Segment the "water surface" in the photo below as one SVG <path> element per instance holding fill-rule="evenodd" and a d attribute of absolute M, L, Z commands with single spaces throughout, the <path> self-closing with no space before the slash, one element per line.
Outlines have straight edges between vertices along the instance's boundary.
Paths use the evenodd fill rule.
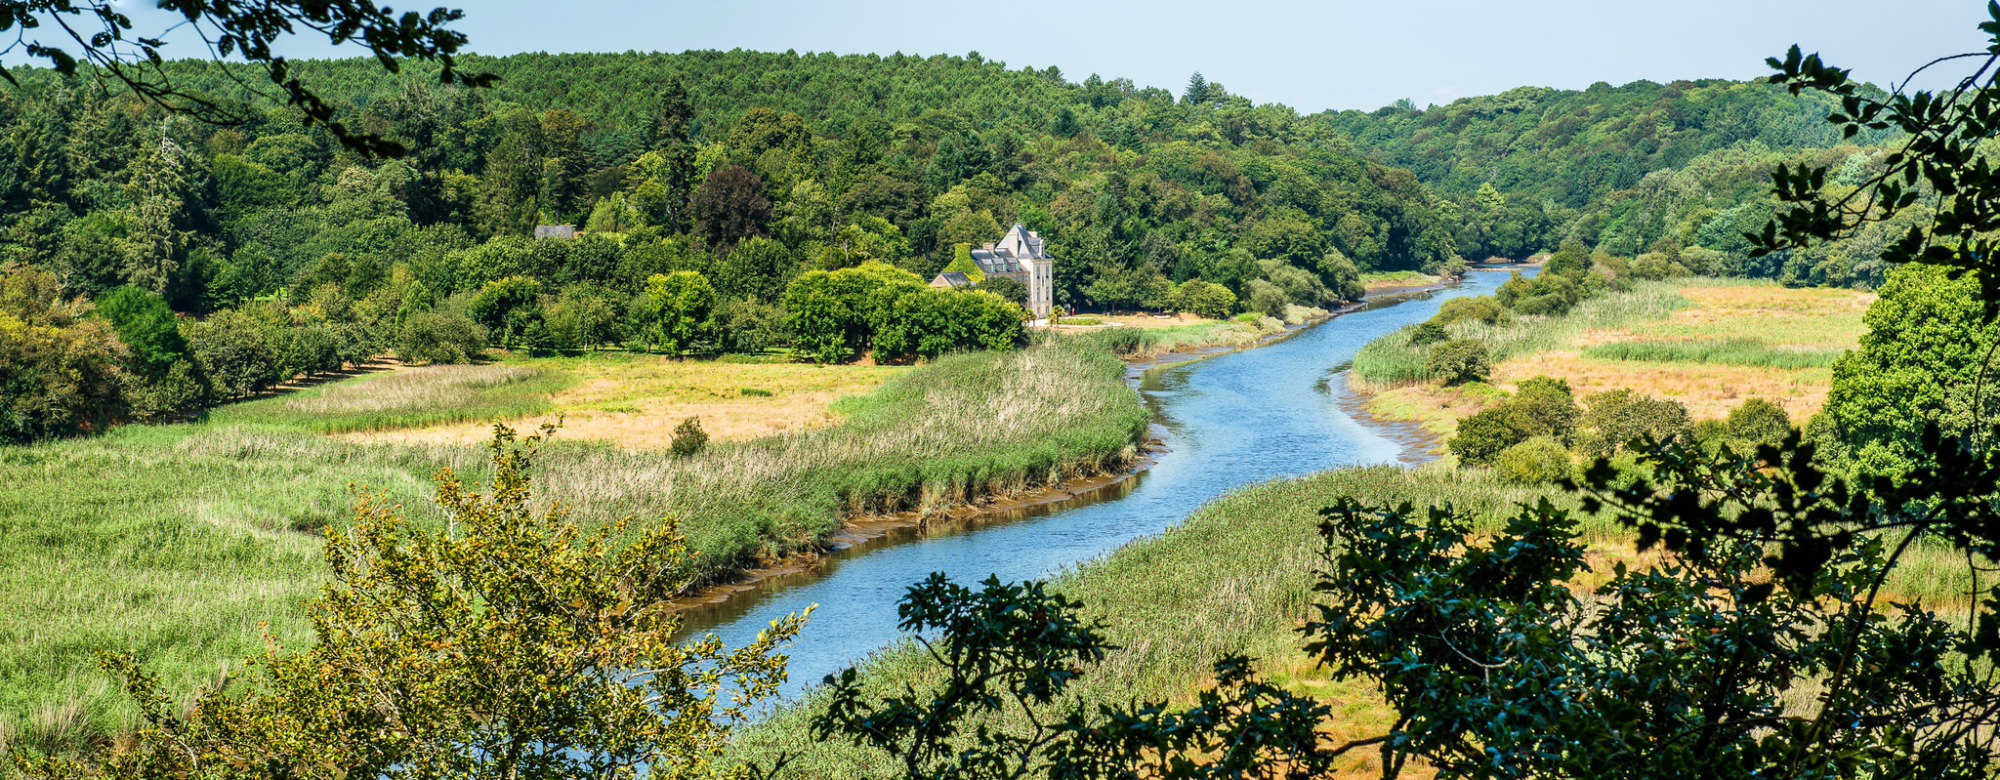
<path fill-rule="evenodd" d="M 1406 447 L 1343 410 L 1345 380 L 1339 374 L 1362 346 L 1380 336 L 1429 318 L 1444 299 L 1491 293 L 1507 276 L 1479 271 L 1453 289 L 1378 302 L 1268 346 L 1145 371 L 1138 384 L 1156 418 L 1155 432 L 1166 444 L 1149 470 L 1109 491 L 1080 500 L 1041 507 L 996 522 L 911 532 L 832 554 L 815 570 L 771 579 L 722 603 L 687 612 L 687 632 L 716 632 L 730 648 L 748 643 L 775 618 L 819 605 L 790 651 L 790 680 L 782 693 L 787 699 L 898 639 L 896 605 L 908 586 L 935 571 L 967 585 L 995 574 L 1004 581 L 1044 578 L 1170 528 L 1207 503 L 1239 487 L 1341 467 L 1397 462 Z"/>

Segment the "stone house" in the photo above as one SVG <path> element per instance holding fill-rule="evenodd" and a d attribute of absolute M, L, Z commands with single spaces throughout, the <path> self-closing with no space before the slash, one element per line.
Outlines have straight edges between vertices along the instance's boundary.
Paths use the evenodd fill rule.
<path fill-rule="evenodd" d="M 1036 232 L 1027 230 L 1017 223 L 999 241 L 971 250 L 971 258 L 982 274 L 989 278 L 998 277 L 1011 278 L 1020 283 L 1027 292 L 1027 307 L 1036 319 L 1048 319 L 1053 309 L 1053 259 L 1046 254 L 1045 242 Z M 938 274 L 930 283 L 933 288 L 958 288 L 968 286 L 970 282 L 963 273 Z"/>

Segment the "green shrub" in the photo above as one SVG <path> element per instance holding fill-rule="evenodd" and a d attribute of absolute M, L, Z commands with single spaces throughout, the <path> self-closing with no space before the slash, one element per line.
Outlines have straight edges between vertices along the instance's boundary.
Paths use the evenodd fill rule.
<path fill-rule="evenodd" d="M 1536 377 L 1523 383 L 1514 396 L 1461 422 L 1457 434 L 1447 445 L 1464 465 L 1479 466 L 1491 464 L 1503 451 L 1534 438 L 1546 438 L 1564 446 L 1573 439 L 1581 413 L 1566 382 L 1545 377 Z"/>
<path fill-rule="evenodd" d="M 1498 476 L 1505 481 L 1518 484 L 1535 485 L 1552 483 L 1571 475 L 1574 465 L 1571 452 L 1552 437 L 1538 436 L 1513 445 L 1502 451 L 1494 459 L 1492 465 Z"/>
<path fill-rule="evenodd" d="M 1408 343 L 1414 346 L 1420 346 L 1438 343 L 1450 339 L 1450 334 L 1444 328 L 1432 322 L 1424 322 L 1411 328 Z"/>
<path fill-rule="evenodd" d="M 275 385 L 280 379 L 280 359 L 256 321 L 240 310 L 226 310 L 188 327 L 186 337 L 191 349 L 211 383 L 216 396 L 239 397 L 261 392 Z"/>
<path fill-rule="evenodd" d="M 977 284 L 976 289 L 996 295 L 1009 302 L 1026 309 L 1028 305 L 1027 289 L 1022 283 L 1012 277 L 993 277 Z"/>
<path fill-rule="evenodd" d="M 674 430 L 670 445 L 670 453 L 677 458 L 689 458 L 701 452 L 708 442 L 709 437 L 703 429 L 698 417 L 690 417 L 683 420 Z"/>
<path fill-rule="evenodd" d="M 1319 260 L 1318 267 L 1319 276 L 1335 297 L 1340 300 L 1357 301 L 1366 296 L 1366 286 L 1362 283 L 1359 268 L 1345 255 L 1337 249 L 1332 249 Z"/>
<path fill-rule="evenodd" d="M 757 354 L 784 342 L 784 312 L 774 305 L 746 298 L 726 301 L 716 306 L 713 316 L 713 331 L 717 347 L 724 353 Z"/>
<path fill-rule="evenodd" d="M 1765 399 L 1751 398 L 1730 412 L 1724 425 L 1728 442 L 1733 450 L 1741 454 L 1753 454 L 1761 446 L 1777 446 L 1783 444 L 1793 430 L 1790 418 L 1783 408 Z"/>
<path fill-rule="evenodd" d="M 1549 436 L 1566 446 L 1573 441 L 1582 411 L 1576 403 L 1571 389 L 1565 380 L 1539 376 L 1523 381 L 1514 396 L 1504 402 L 1516 420 L 1516 427 L 1527 432 L 1532 436 Z"/>
<path fill-rule="evenodd" d="M 1426 360 L 1426 370 L 1429 375 L 1447 385 L 1457 385 L 1475 381 L 1485 381 L 1490 375 L 1492 366 L 1489 351 L 1482 342 L 1472 339 L 1459 339 L 1439 343 L 1431 347 Z"/>
<path fill-rule="evenodd" d="M 1508 319 L 1508 313 L 1499 300 L 1491 296 L 1453 298 L 1442 303 L 1438 311 L 1427 324 L 1442 328 L 1460 322 L 1477 322 L 1490 325 L 1499 324 Z"/>

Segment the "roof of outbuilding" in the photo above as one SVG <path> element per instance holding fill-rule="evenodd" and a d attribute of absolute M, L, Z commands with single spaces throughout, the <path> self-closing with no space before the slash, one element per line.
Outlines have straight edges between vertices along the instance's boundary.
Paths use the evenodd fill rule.
<path fill-rule="evenodd" d="M 934 285 L 940 280 L 950 287 L 955 288 L 971 286 L 972 282 L 965 274 L 957 272 L 940 273 L 937 278 L 932 281 Z"/>

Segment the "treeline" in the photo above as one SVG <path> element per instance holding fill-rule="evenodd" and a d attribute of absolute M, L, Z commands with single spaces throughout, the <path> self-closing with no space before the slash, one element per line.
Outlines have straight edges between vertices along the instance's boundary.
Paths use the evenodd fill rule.
<path fill-rule="evenodd" d="M 493 90 L 441 89 L 421 72 L 392 77 L 366 61 L 304 64 L 300 71 L 357 124 L 408 147 L 400 159 L 361 158 L 288 112 L 244 94 L 221 65 L 168 63 L 179 82 L 240 110 L 245 121 L 228 126 L 199 124 L 92 81 L 23 70 L 21 86 L 0 94 L 0 261 L 48 275 L 25 281 L 79 324 L 113 294 L 144 301 L 150 329 L 177 345 L 153 363 L 118 356 L 130 388 L 121 407 L 138 419 L 172 415 L 384 354 L 420 362 L 466 361 L 489 346 L 551 353 L 614 344 L 671 352 L 753 352 L 789 346 L 819 360 L 926 356 L 1017 341 L 1020 324 L 997 326 L 991 300 L 913 291 L 968 246 L 996 240 L 1015 222 L 1041 231 L 1056 262 L 1055 302 L 1068 306 L 1282 314 L 1289 305 L 1324 306 L 1359 296 L 1362 270 L 1453 268 L 1458 261 L 1445 215 L 1410 174 L 1361 161 L 1325 122 L 1198 83 L 1184 96 L 1093 77 L 1081 83 L 979 59 L 696 52 L 683 55 L 529 55 L 472 62 L 502 77 Z M 62 397 L 63 372 L 35 361 L 16 342 L 6 403 L 18 410 L 16 432 L 98 429 L 104 421 L 57 422 L 27 398 Z M 798 312 L 795 284 L 873 263 L 905 273 L 895 287 L 911 301 L 854 301 Z M 576 225 L 580 238 L 533 238 L 543 225 Z M 996 279 L 985 291 L 1020 303 L 1022 291 Z"/>
<path fill-rule="evenodd" d="M 1601 83 L 1581 91 L 1525 87 L 1418 111 L 1406 102 L 1370 113 L 1350 111 L 1324 115 L 1378 162 L 1410 170 L 1438 193 L 1455 222 L 1454 246 L 1466 256 L 1523 258 L 1572 240 L 1625 257 L 1653 253 L 1698 273 L 1775 278 L 1793 284 L 1879 287 L 1884 269 L 1877 259 L 1886 241 L 1907 231 L 1908 224 L 1877 225 L 1848 240 L 1752 259 L 1745 233 L 1761 230 L 1773 211 L 1769 174 L 1777 163 L 1834 165 L 1840 182 L 1855 187 L 1880 168 L 1886 133 L 1865 132 L 1850 139 L 1824 120 L 1838 105 L 1822 94 L 1793 95 L 1764 83 L 1703 80 L 1661 84 L 1641 80 L 1617 88 Z"/>

